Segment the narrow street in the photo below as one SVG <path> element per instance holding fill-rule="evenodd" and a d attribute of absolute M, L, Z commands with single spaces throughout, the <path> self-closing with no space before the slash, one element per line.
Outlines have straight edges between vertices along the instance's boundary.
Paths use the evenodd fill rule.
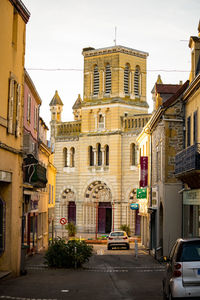
<path fill-rule="evenodd" d="M 105 245 L 94 245 L 94 254 L 88 263 L 84 265 L 84 269 L 49 269 L 43 265 L 43 255 L 38 254 L 34 257 L 28 258 L 26 263 L 27 275 L 13 279 L 6 278 L 0 281 L 0 299 L 24 300 L 27 299 L 63 299 L 84 300 L 88 299 L 103 300 L 118 300 L 122 299 L 127 300 L 162 300 L 162 286 L 163 266 L 161 265 L 143 249 L 139 248 L 138 258 L 135 257 L 135 252 L 132 244 L 130 250 L 114 250 L 108 251 Z"/>

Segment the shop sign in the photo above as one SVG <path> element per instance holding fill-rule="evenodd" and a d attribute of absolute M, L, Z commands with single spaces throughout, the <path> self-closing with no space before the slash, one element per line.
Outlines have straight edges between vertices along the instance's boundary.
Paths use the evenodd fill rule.
<path fill-rule="evenodd" d="M 148 210 L 147 205 L 147 199 L 140 199 L 139 202 L 139 214 L 142 215 L 147 215 Z"/>
<path fill-rule="evenodd" d="M 186 205 L 200 205 L 200 189 L 193 189 L 195 190 L 184 191 L 183 194 L 183 204 Z"/>
<path fill-rule="evenodd" d="M 140 187 L 146 187 L 148 184 L 148 157 L 146 156 L 141 156 L 140 159 Z"/>
<path fill-rule="evenodd" d="M 137 199 L 146 199 L 147 197 L 147 189 L 145 188 L 139 188 L 141 189 L 137 189 Z"/>
<path fill-rule="evenodd" d="M 139 209 L 139 204 L 137 203 L 132 203 L 131 202 L 130 207 L 132 210 L 136 210 Z"/>

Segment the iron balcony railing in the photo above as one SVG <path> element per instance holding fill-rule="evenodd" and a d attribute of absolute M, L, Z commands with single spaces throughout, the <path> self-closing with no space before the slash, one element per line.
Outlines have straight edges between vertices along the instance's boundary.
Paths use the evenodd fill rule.
<path fill-rule="evenodd" d="M 200 170 L 200 144 L 198 143 L 195 144 L 183 150 L 176 155 L 175 160 L 175 175 L 181 174 L 187 172 L 196 170 Z"/>

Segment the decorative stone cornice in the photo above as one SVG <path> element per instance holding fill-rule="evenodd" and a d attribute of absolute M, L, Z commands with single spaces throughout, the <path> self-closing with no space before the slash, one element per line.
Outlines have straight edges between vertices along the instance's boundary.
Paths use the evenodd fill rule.
<path fill-rule="evenodd" d="M 102 48 L 98 49 L 88 48 L 83 49 L 82 53 L 84 57 L 89 57 L 103 55 L 118 53 L 122 53 L 134 56 L 145 58 L 149 55 L 147 52 L 142 51 L 126 47 L 119 45 L 117 46 Z"/>

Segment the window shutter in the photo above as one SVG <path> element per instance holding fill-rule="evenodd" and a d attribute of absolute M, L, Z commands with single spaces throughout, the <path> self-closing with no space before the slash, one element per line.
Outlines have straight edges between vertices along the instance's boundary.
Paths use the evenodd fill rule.
<path fill-rule="evenodd" d="M 10 79 L 9 90 L 9 95 L 8 112 L 8 133 L 13 133 L 13 119 L 14 103 L 14 83 L 15 85 L 14 79 Z"/>
<path fill-rule="evenodd" d="M 107 64 L 106 67 L 106 77 L 105 88 L 105 92 L 106 94 L 110 94 L 111 92 L 111 69 L 109 64 Z"/>
<path fill-rule="evenodd" d="M 136 97 L 139 97 L 140 93 L 140 72 L 138 67 L 137 66 L 134 74 L 134 92 Z"/>
<path fill-rule="evenodd" d="M 17 86 L 17 96 L 16 111 L 16 131 L 15 133 L 17 137 L 19 137 L 20 131 L 20 114 L 21 98 L 21 86 L 19 83 Z"/>
<path fill-rule="evenodd" d="M 93 88 L 93 95 L 98 95 L 99 91 L 99 73 L 97 65 L 96 67 L 95 65 L 94 69 Z"/>
<path fill-rule="evenodd" d="M 129 74 L 130 74 L 129 70 L 129 66 L 127 64 L 124 70 L 124 92 L 126 95 L 129 94 Z"/>

